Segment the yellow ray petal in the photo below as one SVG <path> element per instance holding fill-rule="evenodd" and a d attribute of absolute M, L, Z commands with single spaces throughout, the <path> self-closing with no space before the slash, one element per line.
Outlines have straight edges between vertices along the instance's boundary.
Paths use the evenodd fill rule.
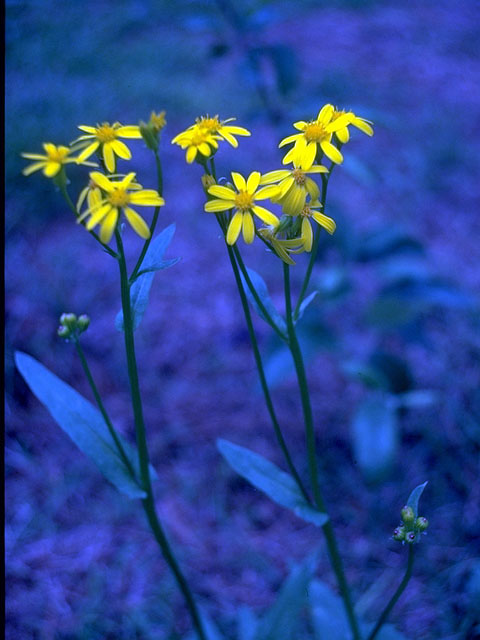
<path fill-rule="evenodd" d="M 236 172 L 231 172 L 232 179 L 234 183 L 234 184 L 238 191 L 245 190 L 246 190 L 247 187 L 245 179 L 242 175 Z"/>
<path fill-rule="evenodd" d="M 220 185 L 214 185 L 208 189 L 208 193 L 212 195 L 222 199 L 226 199 L 233 202 L 236 196 L 235 192 L 231 189 L 227 187 Z"/>
<path fill-rule="evenodd" d="M 93 213 L 86 225 L 87 230 L 92 230 L 106 215 L 110 213 L 112 207 L 110 203 L 106 203 Z"/>
<path fill-rule="evenodd" d="M 87 158 L 91 156 L 98 148 L 100 146 L 100 142 L 96 140 L 91 144 L 86 147 L 78 156 L 75 160 L 79 163 L 83 161 Z"/>
<path fill-rule="evenodd" d="M 31 173 L 44 167 L 46 163 L 45 159 L 44 161 L 37 162 L 30 165 L 26 167 L 22 170 L 22 174 L 26 176 L 30 175 Z"/>
<path fill-rule="evenodd" d="M 119 136 L 125 138 L 133 138 L 138 139 L 142 137 L 138 126 L 121 126 L 114 132 Z"/>
<path fill-rule="evenodd" d="M 208 212 L 215 212 L 224 211 L 232 208 L 235 206 L 235 202 L 233 200 L 231 201 L 215 199 L 216 200 L 211 200 L 205 203 L 204 210 Z"/>
<path fill-rule="evenodd" d="M 113 192 L 116 188 L 114 184 L 103 174 L 99 172 L 95 171 L 89 174 L 91 179 L 102 189 L 107 192 Z"/>
<path fill-rule="evenodd" d="M 253 218 L 250 212 L 246 212 L 243 216 L 243 220 L 242 229 L 243 237 L 246 244 L 250 244 L 253 242 L 255 235 L 255 228 Z"/>
<path fill-rule="evenodd" d="M 246 187 L 247 192 L 253 195 L 258 186 L 260 182 L 261 174 L 257 171 L 253 171 L 255 172 L 251 172 L 247 180 Z"/>
<path fill-rule="evenodd" d="M 279 223 L 278 217 L 271 212 L 263 207 L 255 204 L 252 208 L 253 212 L 263 221 L 268 225 L 276 227 Z"/>
<path fill-rule="evenodd" d="M 109 242 L 113 234 L 118 218 L 118 209 L 114 208 L 107 216 L 104 221 L 101 227 L 100 234 L 100 238 L 103 243 L 106 244 Z"/>
<path fill-rule="evenodd" d="M 326 156 L 333 162 L 340 165 L 343 161 L 343 156 L 337 148 L 328 141 L 322 141 L 320 144 L 321 147 Z"/>
<path fill-rule="evenodd" d="M 239 211 L 237 211 L 230 221 L 226 237 L 227 244 L 232 245 L 236 242 L 240 233 L 242 226 L 243 214 Z"/>
<path fill-rule="evenodd" d="M 48 177 L 52 177 L 56 175 L 60 170 L 62 165 L 58 162 L 47 162 L 43 170 L 44 175 Z"/>
<path fill-rule="evenodd" d="M 131 159 L 131 153 L 127 146 L 119 140 L 115 140 L 110 143 L 113 150 L 120 158 L 128 160 Z"/>
<path fill-rule="evenodd" d="M 102 151 L 103 157 L 106 167 L 111 174 L 115 171 L 115 157 L 111 142 L 107 142 L 103 144 Z"/>
<path fill-rule="evenodd" d="M 148 226 L 141 216 L 136 212 L 132 209 L 128 207 L 124 207 L 123 209 L 128 221 L 138 235 L 147 240 L 150 236 L 150 230 Z"/>

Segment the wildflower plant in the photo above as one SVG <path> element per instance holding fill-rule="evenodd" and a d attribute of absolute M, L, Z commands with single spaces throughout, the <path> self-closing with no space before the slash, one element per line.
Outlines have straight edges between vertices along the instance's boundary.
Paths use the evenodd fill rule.
<path fill-rule="evenodd" d="M 329 637 L 332 629 L 342 628 L 354 640 L 375 640 L 410 578 L 413 567 L 413 550 L 428 526 L 426 518 L 418 515 L 418 501 L 425 485 L 415 488 L 401 513 L 403 523 L 394 531 L 393 538 L 409 546 L 406 574 L 374 625 L 359 619 L 320 479 L 315 425 L 304 358 L 298 337 L 298 324 L 316 292 L 307 296 L 321 236 L 335 233 L 336 223 L 328 214 L 327 191 L 334 168 L 343 162 L 341 147 L 350 142 L 350 127 L 373 136 L 372 122 L 327 103 L 314 119 L 293 123 L 297 133 L 281 139 L 279 149 L 292 144 L 283 157 L 283 168 L 275 168 L 263 174 L 254 168 L 245 176 L 232 169 L 225 177 L 218 177 L 214 158 L 225 142 L 237 149 L 239 137 L 252 135 L 248 130 L 220 117 L 202 116 L 171 140 L 184 151 L 187 164 L 197 163 L 204 170 L 201 180 L 205 196 L 204 211 L 215 216 L 220 227 L 242 306 L 263 394 L 276 439 L 284 457 L 285 471 L 251 450 L 223 439 L 218 441 L 218 450 L 233 469 L 277 503 L 291 510 L 301 519 L 321 529 L 341 598 L 335 611 L 316 617 L 318 637 Z M 174 234 L 174 224 L 155 235 L 161 207 L 165 206 L 159 141 L 167 120 L 163 111 L 136 125 L 109 124 L 79 125 L 82 134 L 69 147 L 44 144 L 45 155 L 25 153 L 24 157 L 35 162 L 24 169 L 25 176 L 40 170 L 58 186 L 78 225 L 83 226 L 119 266 L 121 309 L 114 324 L 123 333 L 136 441 L 136 450 L 116 430 L 96 384 L 81 344 L 81 337 L 91 324 L 87 314 L 62 313 L 58 336 L 74 345 L 95 400 L 96 407 L 26 353 L 16 353 L 17 367 L 36 396 L 82 451 L 91 457 L 109 481 L 130 498 L 140 499 L 154 536 L 182 594 L 199 640 L 220 637 L 202 615 L 188 582 L 174 554 L 157 513 L 154 491 L 156 474 L 151 465 L 136 357 L 134 334 L 145 310 L 154 273 L 172 266 L 177 259 L 164 260 L 164 254 Z M 273 329 L 293 358 L 304 422 L 307 478 L 303 478 L 288 446 L 288 437 L 276 412 L 268 384 L 252 316 L 251 307 Z M 262 276 L 245 265 L 242 247 L 256 241 L 266 247 L 265 260 L 275 260 L 283 277 L 284 315 L 275 307 Z M 141 140 L 152 151 L 157 171 L 157 188 L 146 187 L 137 179 L 138 172 L 123 168 L 135 156 L 134 140 Z M 67 169 L 92 168 L 74 202 L 68 192 Z M 144 241 L 133 267 L 128 267 L 123 243 L 133 231 Z M 259 624 L 249 637 L 259 640 L 277 637 L 273 614 L 269 623 Z M 303 270 L 300 289 L 294 301 L 291 283 L 291 268 Z M 321 582 L 312 580 L 312 594 L 326 588 Z M 329 593 L 330 603 L 337 597 Z"/>

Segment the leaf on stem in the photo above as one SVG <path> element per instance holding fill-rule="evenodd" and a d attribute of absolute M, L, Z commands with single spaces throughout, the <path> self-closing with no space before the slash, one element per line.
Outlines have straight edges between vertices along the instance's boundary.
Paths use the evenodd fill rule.
<path fill-rule="evenodd" d="M 175 232 L 175 224 L 171 224 L 152 240 L 143 261 L 141 268 L 130 289 L 130 295 L 132 314 L 133 331 L 137 329 L 142 319 L 148 304 L 150 290 L 153 280 L 156 271 L 162 270 L 167 268 L 178 262 L 179 258 L 164 260 L 163 256 Z M 115 325 L 118 331 L 124 331 L 123 318 L 123 312 L 120 310 L 115 319 Z"/>
<path fill-rule="evenodd" d="M 246 268 L 248 275 L 255 290 L 261 302 L 274 323 L 282 333 L 287 333 L 286 324 L 284 319 L 276 308 L 270 296 L 266 283 L 260 275 L 252 269 Z M 268 322 L 267 318 L 257 303 L 242 273 L 241 275 L 242 281 L 248 300 L 262 319 Z"/>
<path fill-rule="evenodd" d="M 306 309 L 318 294 L 320 292 L 317 290 L 315 290 L 308 296 L 303 300 L 299 307 L 298 315 L 297 317 L 297 321 L 301 319 Z"/>
<path fill-rule="evenodd" d="M 94 406 L 76 391 L 31 356 L 21 352 L 16 352 L 15 357 L 16 366 L 33 393 L 47 409 L 58 424 L 79 448 L 84 453 L 95 463 L 106 478 L 121 492 L 132 498 L 145 498 L 146 494 L 136 479 L 131 476 L 116 447 L 115 443 L 101 414 Z M 127 456 L 138 473 L 138 461 L 134 449 L 117 433 Z M 155 471 L 151 468 L 152 479 L 156 478 Z"/>
<path fill-rule="evenodd" d="M 317 526 L 323 526 L 328 520 L 328 515 L 317 510 L 308 504 L 293 478 L 287 473 L 281 470 L 277 466 L 258 454 L 248 449 L 219 438 L 217 445 L 220 452 L 231 467 L 240 475 L 268 496 L 275 502 L 289 509 L 302 519 Z"/>
<path fill-rule="evenodd" d="M 427 480 L 426 482 L 416 487 L 411 493 L 407 501 L 407 506 L 411 507 L 414 513 L 415 519 L 418 517 L 418 505 L 419 499 L 423 492 L 428 482 Z"/>

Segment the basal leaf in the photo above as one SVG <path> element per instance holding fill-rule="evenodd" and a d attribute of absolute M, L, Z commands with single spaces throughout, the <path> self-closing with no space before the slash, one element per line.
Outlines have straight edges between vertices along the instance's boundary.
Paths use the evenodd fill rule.
<path fill-rule="evenodd" d="M 277 327 L 285 334 L 287 330 L 285 320 L 277 310 L 271 298 L 266 284 L 262 277 L 258 273 L 251 269 L 247 268 L 247 272 L 251 282 L 256 291 L 261 302 Z M 265 315 L 257 303 L 242 273 L 241 275 L 243 284 L 248 300 L 261 318 L 267 321 Z"/>
<path fill-rule="evenodd" d="M 33 393 L 47 409 L 58 424 L 79 448 L 84 453 L 95 463 L 106 478 L 121 492 L 132 498 L 143 498 L 147 496 L 135 478 L 131 476 L 116 447 L 115 443 L 101 414 L 94 406 L 76 391 L 32 357 L 18 351 L 15 355 L 16 366 Z M 121 436 L 117 434 L 134 469 L 137 463 L 133 449 Z"/>
<path fill-rule="evenodd" d="M 133 330 L 137 329 L 142 319 L 148 304 L 150 290 L 153 280 L 156 271 L 168 268 L 177 262 L 178 258 L 167 261 L 163 260 L 163 256 L 175 232 L 175 224 L 171 224 L 153 239 L 148 249 L 137 277 L 130 288 L 130 295 L 132 315 Z M 115 325 L 118 331 L 124 331 L 123 318 L 123 311 L 119 311 L 115 320 Z"/>
<path fill-rule="evenodd" d="M 291 510 L 300 518 L 317 526 L 323 526 L 328 520 L 327 514 L 317 511 L 306 501 L 293 478 L 275 465 L 260 455 L 248 449 L 219 438 L 217 445 L 220 452 L 231 467 L 240 475 L 271 498 L 275 502 Z"/>

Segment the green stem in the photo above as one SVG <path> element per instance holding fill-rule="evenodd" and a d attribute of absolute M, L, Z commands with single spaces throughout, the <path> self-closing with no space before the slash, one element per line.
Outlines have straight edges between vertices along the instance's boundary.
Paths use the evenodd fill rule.
<path fill-rule="evenodd" d="M 296 469 L 291 457 L 280 426 L 277 419 L 266 379 L 261 357 L 245 292 L 232 247 L 227 245 L 230 260 L 240 297 L 247 325 L 262 389 L 268 410 L 278 443 L 284 455 L 286 463 L 302 494 L 307 502 L 311 504 L 311 499 Z"/>
<path fill-rule="evenodd" d="M 75 346 L 84 371 L 93 393 L 96 402 L 103 417 L 120 455 L 132 478 L 136 480 L 136 476 L 131 463 L 127 456 L 116 431 L 107 413 L 95 383 L 82 348 L 78 339 L 75 335 L 74 340 Z"/>
<path fill-rule="evenodd" d="M 367 640 L 374 640 L 374 639 L 386 621 L 391 611 L 407 586 L 412 574 L 414 558 L 414 545 L 409 543 L 409 551 L 406 571 L 402 580 L 396 591 L 386 606 L 374 628 L 368 636 Z"/>
<path fill-rule="evenodd" d="M 316 232 L 309 261 L 300 292 L 293 315 L 293 321 L 295 322 L 298 318 L 300 310 L 300 307 L 305 297 L 308 286 L 310 281 L 311 275 L 316 258 L 318 250 L 319 241 L 321 236 L 321 231 L 319 227 Z M 333 166 L 333 163 L 329 174 L 321 174 L 322 186 L 321 197 L 322 209 L 324 212 L 328 184 Z"/>
<path fill-rule="evenodd" d="M 69 207 L 77 218 L 79 214 L 67 191 L 65 184 L 61 183 L 57 183 L 63 196 L 65 199 Z M 117 253 L 112 250 L 109 246 L 102 242 L 99 236 L 92 230 L 88 231 L 92 237 L 94 237 L 109 255 L 115 258 L 119 258 L 118 257 Z"/>
<path fill-rule="evenodd" d="M 298 381 L 305 424 L 308 461 L 311 481 L 315 504 L 320 511 L 326 513 L 326 506 L 319 485 L 315 446 L 315 439 L 313 417 L 305 369 L 301 350 L 296 333 L 292 313 L 289 266 L 283 262 L 286 314 L 287 326 L 289 341 L 289 347 L 293 358 Z M 346 578 L 333 527 L 329 519 L 322 528 L 325 538 L 330 559 L 339 587 L 354 640 L 361 640 L 359 628 L 352 601 L 349 587 Z"/>
<path fill-rule="evenodd" d="M 236 259 L 246 283 L 255 301 L 267 322 L 282 340 L 286 342 L 288 341 L 287 337 L 274 321 L 271 317 L 260 298 L 251 280 L 238 248 L 234 245 L 233 249 Z"/>
<path fill-rule="evenodd" d="M 153 533 L 185 599 L 194 626 L 200 640 L 207 640 L 198 609 L 188 584 L 179 567 L 157 515 L 155 505 L 149 470 L 149 460 L 139 383 L 135 352 L 133 327 L 130 300 L 130 289 L 123 245 L 118 227 L 115 232 L 119 257 L 124 333 L 128 372 L 135 424 L 142 487 L 148 496 L 142 500 L 143 506 Z"/>
<path fill-rule="evenodd" d="M 133 282 L 137 276 L 143 262 L 145 256 L 150 245 L 157 222 L 160 210 L 160 206 L 157 206 L 154 211 L 152 222 L 150 226 L 150 236 L 145 242 L 139 257 L 132 273 L 129 281 Z M 158 151 L 154 151 L 155 156 L 157 175 L 157 191 L 161 197 L 163 194 L 163 177 L 160 159 Z"/>

